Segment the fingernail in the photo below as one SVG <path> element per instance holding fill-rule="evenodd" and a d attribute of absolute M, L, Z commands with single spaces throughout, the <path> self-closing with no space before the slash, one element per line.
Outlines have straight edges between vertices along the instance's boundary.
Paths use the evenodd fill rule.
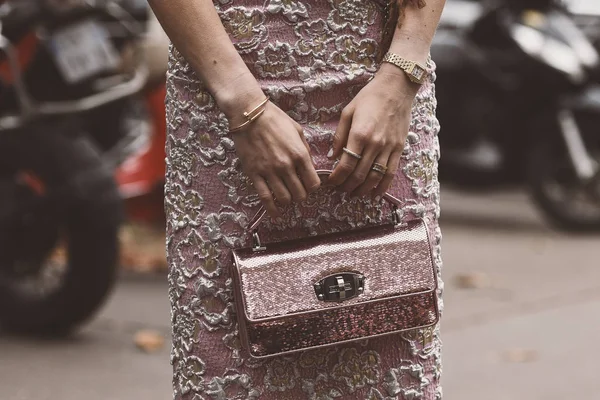
<path fill-rule="evenodd" d="M 333 148 L 331 148 L 327 154 L 327 157 L 330 158 L 333 156 Z"/>
<path fill-rule="evenodd" d="M 376 195 L 378 196 L 374 196 L 376 197 L 374 198 L 376 202 L 379 202 L 381 200 L 381 196 L 380 195 Z"/>

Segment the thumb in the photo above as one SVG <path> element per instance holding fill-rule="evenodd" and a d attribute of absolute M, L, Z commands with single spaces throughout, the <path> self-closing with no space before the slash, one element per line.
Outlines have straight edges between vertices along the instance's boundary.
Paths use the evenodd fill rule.
<path fill-rule="evenodd" d="M 349 104 L 343 110 L 333 138 L 333 143 L 332 148 L 327 155 L 329 159 L 335 159 L 340 157 L 343 149 L 347 142 L 352 121 L 353 113 L 354 111 Z"/>

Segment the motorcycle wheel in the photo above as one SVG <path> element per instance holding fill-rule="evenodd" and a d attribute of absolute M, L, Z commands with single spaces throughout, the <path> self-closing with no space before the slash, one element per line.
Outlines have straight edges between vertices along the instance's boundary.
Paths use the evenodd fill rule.
<path fill-rule="evenodd" d="M 529 164 L 529 184 L 532 198 L 534 202 L 541 210 L 548 221 L 559 229 L 572 232 L 583 232 L 600 231 L 600 182 L 598 178 L 588 182 L 583 182 L 577 177 L 564 145 L 558 140 L 548 140 L 535 145 Z M 595 157 L 598 162 L 600 157 Z"/>
<path fill-rule="evenodd" d="M 99 152 L 84 136 L 71 137 L 46 131 L 37 130 L 16 135 L 0 147 L 9 150 L 10 154 L 2 161 L 14 172 L 4 175 L 11 180 L 3 179 L 5 191 L 0 189 L 0 199 L 15 207 L 0 209 L 0 244 L 7 250 L 0 253 L 0 326 L 9 331 L 25 333 L 61 335 L 68 333 L 88 319 L 97 311 L 113 287 L 118 259 L 118 233 L 122 215 L 120 198 L 111 171 L 104 167 Z M 57 268 L 56 245 L 65 242 L 61 265 Z M 24 171 L 30 178 L 25 185 L 14 178 Z M 47 272 L 54 265 L 53 273 Z"/>

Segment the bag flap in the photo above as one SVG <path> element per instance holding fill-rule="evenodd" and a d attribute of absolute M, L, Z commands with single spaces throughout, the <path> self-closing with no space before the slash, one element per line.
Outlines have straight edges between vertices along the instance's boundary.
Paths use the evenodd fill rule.
<path fill-rule="evenodd" d="M 401 295 L 421 293 L 435 290 L 437 286 L 431 252 L 431 245 L 426 224 L 421 220 L 416 220 L 401 228 L 396 228 L 392 225 L 379 226 L 353 231 L 316 236 L 290 241 L 267 244 L 265 251 L 253 252 L 250 248 L 234 250 L 234 272 L 238 286 L 236 295 L 240 295 L 246 318 L 253 321 L 285 315 L 322 310 L 328 308 L 343 307 L 367 301 Z M 319 301 L 313 285 L 325 277 L 345 272 L 359 274 L 364 277 L 364 290 L 356 297 L 340 302 Z"/>

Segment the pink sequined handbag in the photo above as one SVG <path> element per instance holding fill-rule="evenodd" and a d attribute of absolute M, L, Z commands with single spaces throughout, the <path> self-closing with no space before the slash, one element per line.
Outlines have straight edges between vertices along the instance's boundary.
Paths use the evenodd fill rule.
<path fill-rule="evenodd" d="M 418 219 L 401 225 L 398 212 L 399 200 L 386 193 L 383 197 L 391 204 L 392 222 L 384 225 L 275 243 L 261 244 L 257 229 L 266 212 L 262 208 L 249 225 L 253 240 L 253 247 L 234 250 L 232 271 L 235 301 L 242 344 L 254 358 L 261 358 L 344 343 L 419 328 L 429 327 L 437 323 L 439 316 L 436 293 L 437 283 L 432 256 L 432 247 L 425 222 Z"/>

